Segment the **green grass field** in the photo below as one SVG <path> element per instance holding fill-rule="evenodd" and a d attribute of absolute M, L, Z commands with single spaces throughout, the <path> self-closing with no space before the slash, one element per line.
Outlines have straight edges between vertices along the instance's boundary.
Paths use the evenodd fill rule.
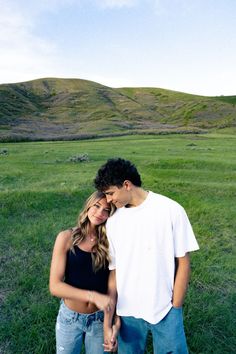
<path fill-rule="evenodd" d="M 80 209 L 85 199 L 93 190 L 92 182 L 97 170 L 107 158 L 120 156 L 132 160 L 138 168 L 143 178 L 144 188 L 166 195 L 182 204 L 187 212 L 201 248 L 199 252 L 192 252 L 192 275 L 189 289 L 184 307 L 185 325 L 190 354 L 223 354 L 236 352 L 236 339 L 235 335 L 236 323 L 236 261 L 235 242 L 236 219 L 235 215 L 236 175 L 236 161 L 235 157 L 236 135 L 204 135 L 136 136 L 84 141 L 0 144 L 0 205 L 1 209 L 0 222 L 1 231 L 0 288 L 1 315 L 0 334 L 0 353 L 9 354 L 55 354 L 54 329 L 59 300 L 50 296 L 48 289 L 48 282 L 51 253 L 55 238 L 58 232 L 74 225 Z M 77 163 L 69 161 L 70 157 L 87 153 L 90 161 Z M 148 353 L 152 353 L 149 337 Z"/>

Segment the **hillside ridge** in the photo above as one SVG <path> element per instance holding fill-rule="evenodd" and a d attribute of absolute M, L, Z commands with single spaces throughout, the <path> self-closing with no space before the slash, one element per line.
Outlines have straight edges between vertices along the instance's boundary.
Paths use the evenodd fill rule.
<path fill-rule="evenodd" d="M 201 132 L 207 132 L 213 129 L 236 128 L 236 96 L 224 96 L 210 97 L 190 94 L 158 88 L 138 87 L 112 88 L 89 80 L 62 78 L 43 78 L 24 82 L 0 85 L 0 141 L 33 140 L 65 140 L 105 136 L 135 134 L 153 134 Z"/>

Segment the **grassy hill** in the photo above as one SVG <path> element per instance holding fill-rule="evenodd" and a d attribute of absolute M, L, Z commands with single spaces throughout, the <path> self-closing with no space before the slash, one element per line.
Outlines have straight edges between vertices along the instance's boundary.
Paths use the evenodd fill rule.
<path fill-rule="evenodd" d="M 36 140 L 73 139 L 89 137 L 144 133 L 197 132 L 206 132 L 213 129 L 231 128 L 236 126 L 236 96 L 205 97 L 156 88 L 111 88 L 94 82 L 77 79 L 67 79 L 45 78 L 21 83 L 0 85 L 0 140 Z"/>

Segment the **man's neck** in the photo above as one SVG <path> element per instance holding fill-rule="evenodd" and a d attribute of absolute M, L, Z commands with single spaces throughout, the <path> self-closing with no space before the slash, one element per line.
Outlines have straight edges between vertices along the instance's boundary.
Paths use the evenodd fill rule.
<path fill-rule="evenodd" d="M 134 187 L 132 190 L 132 195 L 130 203 L 126 205 L 127 208 L 136 207 L 143 203 L 145 199 L 146 199 L 148 195 L 148 191 L 146 191 L 142 188 L 138 187 Z"/>

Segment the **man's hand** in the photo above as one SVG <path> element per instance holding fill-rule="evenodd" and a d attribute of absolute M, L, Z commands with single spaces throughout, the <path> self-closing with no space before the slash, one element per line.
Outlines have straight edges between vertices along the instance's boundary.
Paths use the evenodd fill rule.
<path fill-rule="evenodd" d="M 109 327 L 107 328 L 104 327 L 104 345 L 103 343 L 104 348 L 104 352 L 110 352 L 112 351 L 114 346 L 113 347 L 112 335 L 113 331 L 112 328 Z"/>
<path fill-rule="evenodd" d="M 107 352 L 116 352 L 118 347 L 117 338 L 119 332 L 120 326 L 120 320 L 119 316 L 115 316 L 115 321 L 111 328 L 109 327 L 105 327 L 104 325 L 104 351 Z"/>

